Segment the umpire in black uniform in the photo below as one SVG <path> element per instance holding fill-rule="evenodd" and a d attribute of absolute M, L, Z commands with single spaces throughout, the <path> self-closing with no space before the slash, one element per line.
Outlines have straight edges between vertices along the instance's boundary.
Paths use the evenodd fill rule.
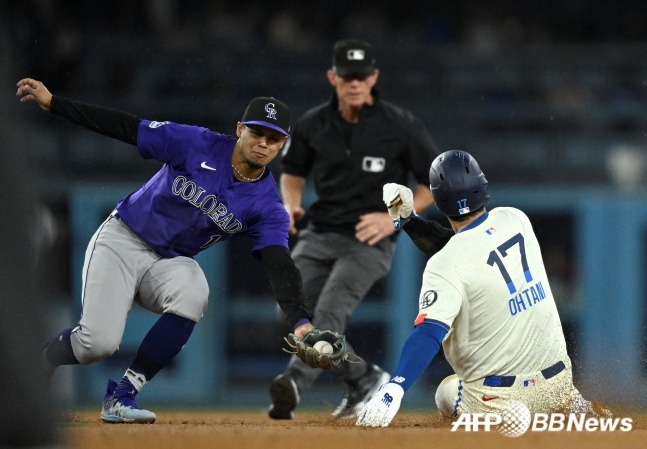
<path fill-rule="evenodd" d="M 297 123 L 283 154 L 280 183 L 283 202 L 290 216 L 290 234 L 296 234 L 294 223 L 305 216 L 302 202 L 307 176 L 313 173 L 317 199 L 311 207 L 308 227 L 298 232 L 298 240 L 292 255 L 302 274 L 307 307 L 314 312 L 314 325 L 344 333 L 350 315 L 374 283 L 387 274 L 390 268 L 396 234 L 380 193 L 385 183 L 410 184 L 410 175 L 415 181 L 414 206 L 419 213 L 434 203 L 428 185 L 428 168 L 437 154 L 433 140 L 421 122 L 408 111 L 382 100 L 374 87 L 379 75 L 372 46 L 366 42 L 348 39 L 339 41 L 334 45 L 332 67 L 326 75 L 335 92 L 331 100 L 308 111 Z M 391 376 L 372 363 L 347 363 L 334 373 L 348 385 L 347 394 L 332 415 L 339 418 L 354 418 L 373 394 Z M 293 356 L 282 374 L 275 378 L 270 387 L 272 402 L 268 415 L 275 419 L 291 419 L 302 394 L 311 387 L 320 373 Z"/>

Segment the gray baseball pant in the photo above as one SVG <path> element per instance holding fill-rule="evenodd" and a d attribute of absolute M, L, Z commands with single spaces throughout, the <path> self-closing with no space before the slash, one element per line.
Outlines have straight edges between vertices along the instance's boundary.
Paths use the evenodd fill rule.
<path fill-rule="evenodd" d="M 116 215 L 111 215 L 98 229 L 88 245 L 83 270 L 82 315 L 78 325 L 71 335 L 71 343 L 75 357 L 83 364 L 89 364 L 112 356 L 118 349 L 122 339 L 128 314 L 134 303 L 157 314 L 170 313 L 199 322 L 207 308 L 209 289 L 205 275 L 196 261 L 188 257 L 164 258 L 135 234 Z"/>

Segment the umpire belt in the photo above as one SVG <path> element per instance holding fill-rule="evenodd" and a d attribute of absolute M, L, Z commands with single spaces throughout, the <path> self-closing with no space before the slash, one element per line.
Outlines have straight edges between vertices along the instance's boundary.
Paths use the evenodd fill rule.
<path fill-rule="evenodd" d="M 483 384 L 483 385 L 491 387 L 511 387 L 515 381 L 517 376 L 501 376 L 493 375 L 485 378 Z M 560 361 L 555 364 L 540 371 L 545 379 L 549 379 L 553 377 L 562 372 L 565 368 L 564 362 Z"/>

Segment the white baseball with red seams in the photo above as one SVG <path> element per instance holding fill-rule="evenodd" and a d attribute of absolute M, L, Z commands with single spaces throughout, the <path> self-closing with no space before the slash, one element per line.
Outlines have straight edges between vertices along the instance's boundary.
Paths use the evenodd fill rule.
<path fill-rule="evenodd" d="M 313 346 L 313 348 L 317 351 L 322 354 L 329 354 L 333 353 L 333 348 L 331 344 L 326 341 L 317 341 Z"/>

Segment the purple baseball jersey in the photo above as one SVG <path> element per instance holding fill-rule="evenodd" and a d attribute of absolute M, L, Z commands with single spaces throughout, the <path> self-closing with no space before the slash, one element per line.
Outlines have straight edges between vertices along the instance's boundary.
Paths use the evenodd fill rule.
<path fill-rule="evenodd" d="M 164 257 L 186 256 L 191 257 L 215 243 L 239 235 L 247 234 L 254 242 L 252 251 L 273 245 L 288 247 L 289 218 L 278 194 L 273 176 L 270 174 L 260 181 L 251 183 L 239 182 L 232 176 L 231 157 L 237 138 L 217 133 L 205 128 L 174 123 L 143 120 L 139 125 L 137 146 L 144 159 L 156 159 L 165 165 L 140 189 L 130 194 L 117 204 L 118 215 L 129 228 Z"/>

